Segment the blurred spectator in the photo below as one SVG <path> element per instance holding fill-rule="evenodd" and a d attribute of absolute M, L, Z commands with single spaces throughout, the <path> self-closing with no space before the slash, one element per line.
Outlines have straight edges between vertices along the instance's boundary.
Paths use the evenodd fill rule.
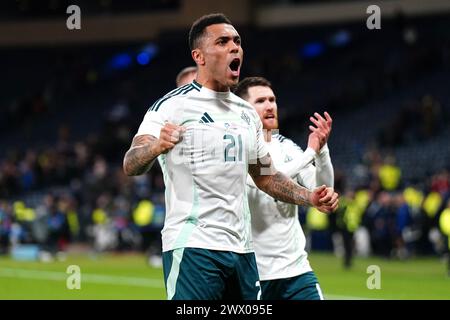
<path fill-rule="evenodd" d="M 147 254 L 149 258 L 149 264 L 156 266 L 161 266 L 162 261 L 161 258 L 161 249 L 160 232 L 162 228 L 164 216 L 162 207 L 147 199 L 141 199 L 133 211 L 133 221 L 138 228 L 141 236 L 142 242 L 141 250 Z"/>
<path fill-rule="evenodd" d="M 8 249 L 9 241 L 12 225 L 12 215 L 11 208 L 7 202 L 3 200 L 0 200 L 0 255 L 2 255 L 8 253 Z"/>
<path fill-rule="evenodd" d="M 113 223 L 111 220 L 111 197 L 108 193 L 104 192 L 97 198 L 96 202 L 96 206 L 92 213 L 92 219 L 93 225 L 91 231 L 91 235 L 94 241 L 94 247 L 96 251 L 100 252 L 114 248 L 117 244 L 118 238 L 117 240 L 116 231 Z"/>
<path fill-rule="evenodd" d="M 442 212 L 440 216 L 439 223 L 440 229 L 443 235 L 444 235 L 445 243 L 445 255 L 447 262 L 447 271 L 449 278 L 450 276 L 450 198 L 447 202 L 447 206 L 446 207 Z"/>
<path fill-rule="evenodd" d="M 306 217 L 307 241 L 311 247 L 306 250 L 311 250 L 328 251 L 332 249 L 332 243 L 331 232 L 329 228 L 329 216 L 319 211 L 315 207 L 311 207 L 307 209 Z"/>
<path fill-rule="evenodd" d="M 382 189 L 388 191 L 393 191 L 397 190 L 400 186 L 401 178 L 401 170 L 395 163 L 395 158 L 392 156 L 387 156 L 384 161 L 384 162 L 380 167 L 378 173 L 378 177 L 380 181 Z"/>
<path fill-rule="evenodd" d="M 365 219 L 365 224 L 369 231 L 370 235 L 373 252 L 376 255 L 382 256 L 387 258 L 391 256 L 393 248 L 393 243 L 395 228 L 395 212 L 393 212 L 392 201 L 390 194 L 385 191 L 380 191 L 368 208 Z"/>
<path fill-rule="evenodd" d="M 65 198 L 59 198 L 50 200 L 49 207 L 48 206 L 49 212 L 47 218 L 48 229 L 47 246 L 48 251 L 53 255 L 56 256 L 57 253 L 64 251 L 68 241 L 69 241 L 69 236 L 68 223 L 66 217 L 66 213 L 68 208 L 68 204 Z"/>
<path fill-rule="evenodd" d="M 411 227 L 413 222 L 411 213 L 410 208 L 406 202 L 402 193 L 398 193 L 393 196 L 394 205 L 396 209 L 395 232 L 395 237 L 394 241 L 395 245 L 395 254 L 398 258 L 403 259 L 408 258 L 411 254 L 411 247 L 407 236 L 407 232 Z"/>
<path fill-rule="evenodd" d="M 449 193 L 450 189 L 450 174 L 448 170 L 445 169 L 441 171 L 434 175 L 433 175 L 431 183 L 431 191 L 439 193 L 440 195 L 444 197 Z"/>
<path fill-rule="evenodd" d="M 341 198 L 339 208 L 336 214 L 336 227 L 341 231 L 344 253 L 344 268 L 350 268 L 352 263 L 352 259 L 355 249 L 357 249 L 358 253 L 362 255 L 367 255 L 369 250 L 367 247 L 369 244 L 364 248 L 363 244 L 368 242 L 366 229 L 361 226 L 363 217 L 366 209 L 370 202 L 370 195 L 368 191 L 364 190 L 352 191 L 354 190 L 348 190 Z M 355 241 L 354 236 L 356 232 L 359 232 L 358 248 L 355 248 Z"/>

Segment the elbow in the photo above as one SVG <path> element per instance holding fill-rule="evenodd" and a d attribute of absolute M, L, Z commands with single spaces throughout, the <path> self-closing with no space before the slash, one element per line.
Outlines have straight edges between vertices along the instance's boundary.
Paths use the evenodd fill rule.
<path fill-rule="evenodd" d="M 127 161 L 126 156 L 125 159 L 124 158 L 122 169 L 123 167 L 123 172 L 128 176 L 133 176 L 135 175 L 130 168 Z"/>
<path fill-rule="evenodd" d="M 260 176 L 256 178 L 253 178 L 255 184 L 260 190 L 265 191 L 266 191 L 268 183 L 268 179 L 265 178 L 268 176 Z"/>
<path fill-rule="evenodd" d="M 132 174 L 127 168 L 125 164 L 123 166 L 123 172 L 124 172 L 126 176 L 132 176 Z"/>

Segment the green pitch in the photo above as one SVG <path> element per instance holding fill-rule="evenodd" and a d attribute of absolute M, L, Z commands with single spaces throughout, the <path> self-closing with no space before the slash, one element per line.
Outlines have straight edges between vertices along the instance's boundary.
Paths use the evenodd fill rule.
<path fill-rule="evenodd" d="M 330 255 L 314 254 L 310 256 L 311 265 L 317 274 L 320 284 L 326 298 L 331 299 L 388 299 L 393 300 L 402 299 L 450 299 L 450 278 L 447 274 L 445 262 L 436 257 L 430 258 L 417 258 L 405 261 L 391 260 L 376 258 L 357 258 L 349 271 L 342 268 L 342 260 Z M 373 271 L 368 273 L 368 268 L 372 265 L 378 266 L 380 271 L 380 289 L 367 289 L 368 278 L 374 275 Z"/>
<path fill-rule="evenodd" d="M 36 262 L 26 262 L 14 261 L 8 258 L 0 258 L 0 299 L 165 299 L 165 293 L 162 269 L 148 267 L 144 255 L 130 255 L 102 255 L 94 257 L 86 255 L 69 256 L 65 261 L 61 262 L 56 261 L 48 263 Z M 66 273 L 69 265 L 76 265 L 80 267 L 81 275 L 81 288 L 69 290 L 67 286 L 67 279 L 72 274 Z"/>
<path fill-rule="evenodd" d="M 95 257 L 79 256 L 68 256 L 67 261 L 46 263 L 36 262 L 26 262 L 14 261 L 7 257 L 0 257 L 0 299 L 165 299 L 165 292 L 161 268 L 151 268 L 146 263 L 145 257 L 140 255 L 103 255 Z M 330 254 L 319 254 L 315 253 L 310 256 L 311 263 L 318 276 L 325 297 L 329 299 L 450 299 L 450 278 L 446 276 L 446 268 L 444 263 L 437 258 L 417 259 L 406 261 L 392 261 L 374 258 L 365 259 L 361 258 L 356 259 L 352 270 L 343 270 L 342 261 Z M 68 265 L 76 265 L 80 267 L 81 273 L 81 288 L 69 290 L 66 285 L 67 279 L 70 275 L 66 272 Z M 367 273 L 367 268 L 371 265 L 379 266 L 381 273 L 380 289 L 367 289 L 367 280 L 373 273 Z"/>

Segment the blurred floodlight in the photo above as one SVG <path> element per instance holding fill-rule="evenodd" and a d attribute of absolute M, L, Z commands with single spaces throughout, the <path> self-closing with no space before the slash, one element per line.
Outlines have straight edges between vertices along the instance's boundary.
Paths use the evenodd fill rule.
<path fill-rule="evenodd" d="M 158 52 L 158 48 L 155 44 L 151 43 L 149 43 L 143 47 L 141 51 L 137 54 L 136 59 L 139 65 L 146 65 L 156 56 Z"/>
<path fill-rule="evenodd" d="M 323 54 L 324 50 L 325 49 L 323 44 L 319 42 L 312 42 L 314 43 L 309 43 L 303 46 L 302 50 L 301 51 L 301 55 L 305 58 L 314 58 Z"/>
<path fill-rule="evenodd" d="M 110 62 L 110 65 L 112 69 L 125 69 L 131 66 L 132 62 L 132 58 L 130 54 L 126 53 L 120 53 L 113 56 L 113 57 Z"/>
<path fill-rule="evenodd" d="M 147 65 L 150 61 L 150 54 L 147 52 L 140 52 L 137 56 L 137 62 L 141 65 Z"/>
<path fill-rule="evenodd" d="M 339 47 L 347 45 L 351 40 L 351 34 L 346 30 L 340 30 L 331 37 L 330 42 L 330 43 L 332 46 Z"/>

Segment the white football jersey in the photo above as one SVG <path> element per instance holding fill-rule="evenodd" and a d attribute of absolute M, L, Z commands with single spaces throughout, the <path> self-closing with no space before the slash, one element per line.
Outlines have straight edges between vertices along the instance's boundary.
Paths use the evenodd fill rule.
<path fill-rule="evenodd" d="M 268 152 L 264 141 L 261 120 L 250 104 L 230 92 L 216 92 L 202 86 L 195 81 L 172 91 L 156 102 L 149 110 L 140 126 L 136 136 L 146 134 L 159 137 L 161 129 L 166 122 L 186 127 L 181 140 L 169 153 L 158 156 L 163 171 L 166 188 L 166 216 L 162 236 L 164 252 L 179 248 L 190 247 L 229 251 L 240 253 L 253 252 L 249 211 L 246 184 L 249 163 L 256 163 L 256 159 L 265 156 Z"/>
<path fill-rule="evenodd" d="M 251 177 L 249 175 L 247 180 L 250 210 L 252 218 L 252 232 L 257 265 L 261 281 L 293 277 L 312 270 L 309 263 L 305 249 L 306 242 L 304 233 L 300 224 L 298 214 L 298 206 L 278 201 L 256 187 Z M 293 141 L 278 134 L 272 136 L 271 142 L 266 143 L 276 169 L 292 178 L 312 191 L 316 186 L 324 184 L 328 186 L 334 186 L 334 175 L 328 148 L 325 144 L 318 156 L 310 147 L 303 152 Z"/>

